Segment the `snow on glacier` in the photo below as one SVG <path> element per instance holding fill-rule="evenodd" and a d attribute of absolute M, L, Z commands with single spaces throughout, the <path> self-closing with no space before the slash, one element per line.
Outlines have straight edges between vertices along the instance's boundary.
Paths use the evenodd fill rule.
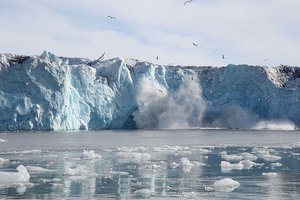
<path fill-rule="evenodd" d="M 300 125 L 300 68 L 283 66 L 274 68 L 242 65 L 232 65 L 216 68 L 212 67 L 174 66 L 168 66 L 158 65 L 133 59 L 124 59 L 116 58 L 104 61 L 92 61 L 82 58 L 71 58 L 59 57 L 46 51 L 40 56 L 20 56 L 9 54 L 0 54 L 0 131 L 36 130 L 79 130 L 149 128 L 191 128 L 206 127 L 239 128 L 278 129 L 285 127 L 291 129 Z M 273 126 L 274 122 L 278 123 L 283 122 L 283 126 Z"/>

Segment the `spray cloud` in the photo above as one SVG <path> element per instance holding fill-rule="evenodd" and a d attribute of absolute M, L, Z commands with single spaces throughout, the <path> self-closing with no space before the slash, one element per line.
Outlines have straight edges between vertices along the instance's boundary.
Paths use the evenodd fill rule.
<path fill-rule="evenodd" d="M 195 78 L 185 77 L 184 81 L 176 91 L 172 92 L 168 92 L 165 88 L 155 81 L 144 78 L 141 81 L 138 90 L 137 100 L 138 110 L 134 114 L 134 118 L 138 128 L 151 129 L 180 129 L 200 127 L 205 108 L 205 102 L 202 97 L 202 91 L 199 85 L 199 81 Z"/>

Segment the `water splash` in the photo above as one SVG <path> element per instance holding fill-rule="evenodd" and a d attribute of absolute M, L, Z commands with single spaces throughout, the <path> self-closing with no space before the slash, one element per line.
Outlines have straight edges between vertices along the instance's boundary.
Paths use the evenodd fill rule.
<path fill-rule="evenodd" d="M 297 129 L 296 125 L 291 121 L 287 120 L 283 120 L 281 121 L 261 121 L 256 124 L 252 129 L 261 130 L 284 130 L 289 131 Z"/>

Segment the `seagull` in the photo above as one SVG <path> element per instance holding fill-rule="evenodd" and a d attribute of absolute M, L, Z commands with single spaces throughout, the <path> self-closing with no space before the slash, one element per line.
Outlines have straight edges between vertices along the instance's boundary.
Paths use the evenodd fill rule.
<path fill-rule="evenodd" d="M 222 59 L 225 59 L 225 57 L 226 56 L 222 55 Z"/>
<path fill-rule="evenodd" d="M 105 52 L 98 58 L 98 60 L 102 60 L 104 58 Z"/>
<path fill-rule="evenodd" d="M 184 5 L 188 4 L 194 1 L 195 0 L 188 0 L 184 2 Z"/>
<path fill-rule="evenodd" d="M 162 93 L 164 92 L 160 89 L 154 89 L 160 92 L 161 93 Z"/>
<path fill-rule="evenodd" d="M 112 16 L 106 16 L 109 18 L 113 20 L 116 20 L 116 18 Z"/>
<path fill-rule="evenodd" d="M 193 46 L 197 47 L 199 46 L 195 43 L 191 43 L 193 44 Z"/>
<path fill-rule="evenodd" d="M 156 56 L 156 60 L 160 59 L 158 58 L 160 57 Z"/>

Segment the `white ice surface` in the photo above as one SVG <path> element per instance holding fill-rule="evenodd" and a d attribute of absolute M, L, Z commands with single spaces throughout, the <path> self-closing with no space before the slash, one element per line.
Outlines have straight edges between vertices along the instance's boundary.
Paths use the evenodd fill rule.
<path fill-rule="evenodd" d="M 0 184 L 16 184 L 29 182 L 30 176 L 27 170 L 23 165 L 19 165 L 16 169 L 17 169 L 17 172 L 0 172 Z"/>
<path fill-rule="evenodd" d="M 230 192 L 231 192 L 240 186 L 240 183 L 229 178 L 225 178 L 214 182 L 213 186 L 215 190 L 219 191 Z"/>
<path fill-rule="evenodd" d="M 85 150 L 83 151 L 83 155 L 85 158 L 92 159 L 97 159 L 97 160 L 101 159 L 101 155 L 96 153 L 92 150 Z"/>
<path fill-rule="evenodd" d="M 153 192 L 149 189 L 140 189 L 142 190 L 138 190 L 134 192 L 135 196 L 139 198 L 150 198 L 152 193 Z"/>

